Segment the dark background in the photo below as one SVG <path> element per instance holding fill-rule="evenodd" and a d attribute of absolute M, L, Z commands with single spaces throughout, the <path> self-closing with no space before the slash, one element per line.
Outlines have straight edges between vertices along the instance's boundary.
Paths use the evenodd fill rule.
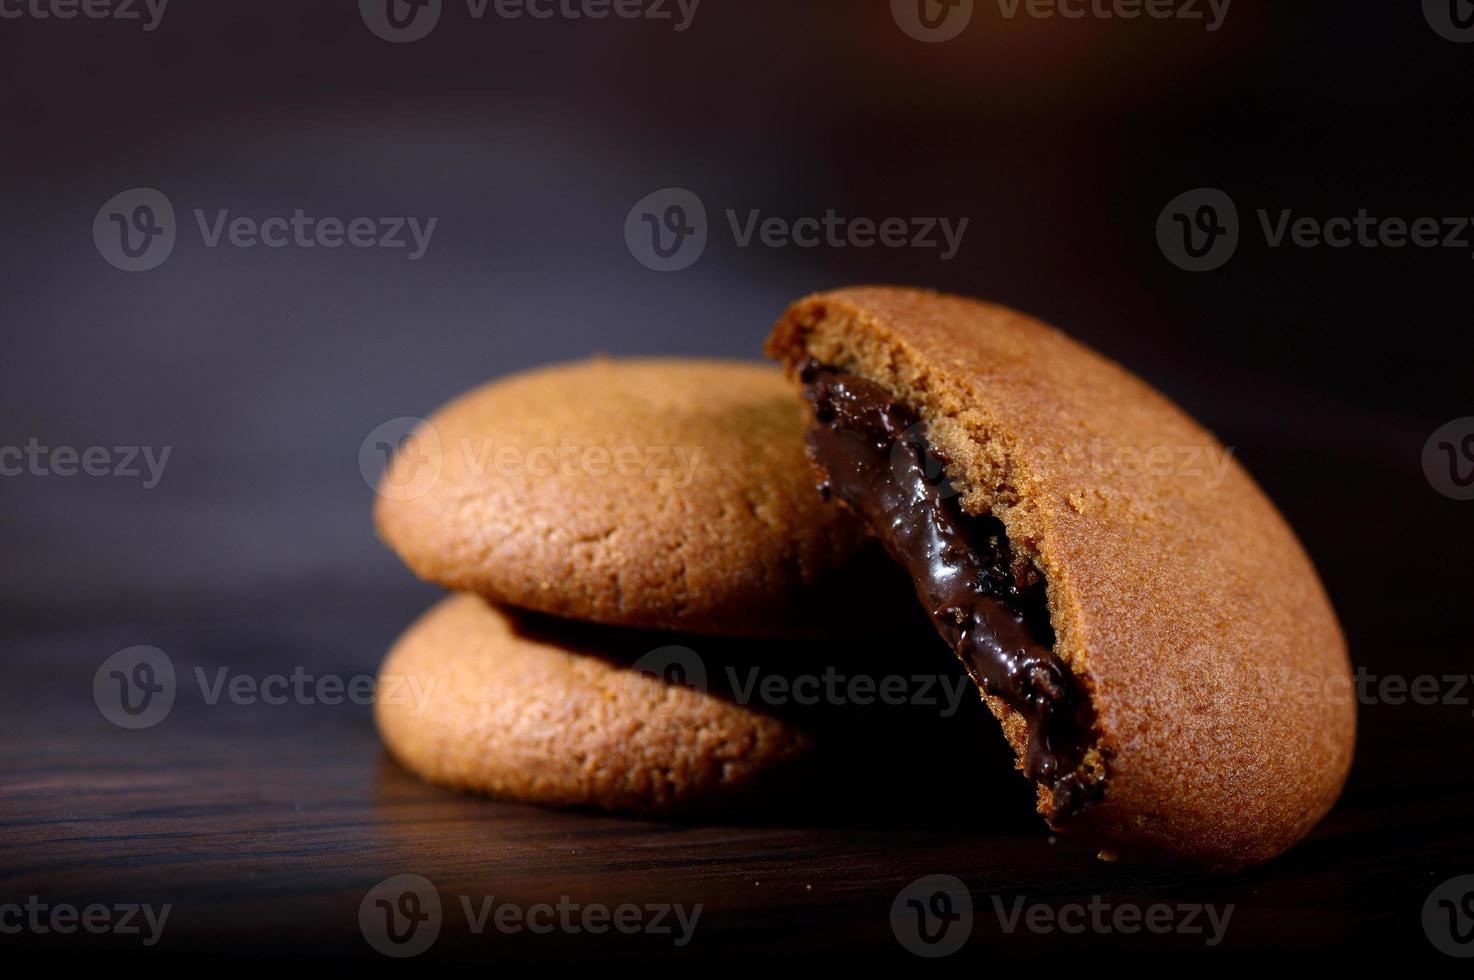
<path fill-rule="evenodd" d="M 768 327 L 789 301 L 815 289 L 860 282 L 912 283 L 996 299 L 1049 320 L 1143 374 L 1216 432 L 1278 502 L 1315 559 L 1344 621 L 1355 663 L 1376 675 L 1468 672 L 1470 504 L 1431 488 L 1419 463 L 1430 433 L 1471 409 L 1470 249 L 1268 248 L 1254 214 L 1470 216 L 1474 47 L 1439 38 L 1417 4 L 1234 3 L 1220 31 L 1182 20 L 1004 19 L 985 1 L 960 39 L 924 45 L 903 34 L 884 3 L 703 0 L 688 31 L 651 21 L 473 21 L 455 0 L 427 39 L 392 45 L 368 32 L 352 2 L 172 1 L 157 31 L 115 21 L 0 20 L 0 321 L 4 342 L 0 445 L 173 447 L 159 487 L 119 478 L 0 478 L 0 646 L 14 674 L 0 692 L 0 895 L 153 895 L 204 908 L 178 925 L 175 955 L 247 938 L 254 953 L 371 953 L 353 933 L 354 896 L 388 873 L 463 874 L 485 890 L 581 885 L 607 898 L 655 887 L 731 905 L 707 951 L 822 950 L 830 943 L 895 952 L 884 911 L 899 885 L 934 870 L 961 875 L 979 898 L 1005 887 L 1059 902 L 1098 892 L 1239 902 L 1230 949 L 1403 950 L 1437 958 L 1418 924 L 1427 890 L 1455 873 L 1472 873 L 1470 706 L 1366 705 L 1358 761 L 1341 808 L 1288 858 L 1227 882 L 1109 867 L 1025 824 L 983 841 L 959 828 L 679 830 L 468 801 L 419 786 L 381 759 L 366 708 L 184 711 L 153 732 L 123 734 L 99 718 L 89 696 L 91 671 L 116 648 L 159 645 L 184 663 L 371 673 L 394 635 L 433 598 L 374 538 L 358 446 L 385 419 L 422 414 L 487 377 L 596 351 L 757 357 Z M 203 248 L 191 210 L 439 217 L 428 254 L 411 263 L 403 251 Z M 913 249 L 737 248 L 725 209 L 779 214 L 970 218 L 958 256 Z M 179 212 L 180 240 L 164 266 L 132 275 L 105 264 L 92 244 L 92 218 L 112 195 L 139 186 L 161 189 Z M 711 242 L 692 268 L 662 275 L 635 262 L 624 241 L 625 214 L 645 194 L 672 185 L 694 190 L 710 214 Z M 1223 269 L 1189 274 L 1163 258 L 1153 228 L 1167 201 L 1200 185 L 1224 189 L 1239 205 L 1244 240 Z M 769 867 L 834 886 L 773 897 L 742 891 Z M 1152 949 L 1147 939 L 1087 935 L 1062 949 Z M 301 932 L 294 946 L 273 944 L 262 906 Z M 1028 941 L 990 935 L 987 953 L 1032 953 Z"/>

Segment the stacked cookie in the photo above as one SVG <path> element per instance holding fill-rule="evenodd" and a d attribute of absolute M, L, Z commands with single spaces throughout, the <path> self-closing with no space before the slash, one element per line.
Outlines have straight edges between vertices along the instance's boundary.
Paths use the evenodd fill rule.
<path fill-rule="evenodd" d="M 665 815 L 747 804 L 816 764 L 812 727 L 725 695 L 695 676 L 735 656 L 798 657 L 794 644 L 773 641 L 849 624 L 883 575 L 882 557 L 851 516 L 821 501 L 804 458 L 801 408 L 776 368 L 743 362 L 604 359 L 540 369 L 493 382 L 458 399 L 431 417 L 402 446 L 385 473 L 375 513 L 380 535 L 419 576 L 458 592 L 432 609 L 397 642 L 382 670 L 385 678 L 410 679 L 430 694 L 423 704 L 385 696 L 375 710 L 384 741 L 402 764 L 432 782 L 518 800 Z"/>

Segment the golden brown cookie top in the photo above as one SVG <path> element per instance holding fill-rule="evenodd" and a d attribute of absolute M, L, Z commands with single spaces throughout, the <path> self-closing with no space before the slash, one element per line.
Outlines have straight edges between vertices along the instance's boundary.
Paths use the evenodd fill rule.
<path fill-rule="evenodd" d="M 579 643 L 563 643 L 555 632 L 525 630 L 519 619 L 474 596 L 460 595 L 443 599 L 400 637 L 381 670 L 376 719 L 387 746 L 408 768 L 436 783 L 522 801 L 664 815 L 759 803 L 768 784 L 782 780 L 812 754 L 812 737 L 790 723 L 692 687 L 665 682 Z M 700 668 L 693 652 L 671 647 L 671 665 Z"/>
<path fill-rule="evenodd" d="M 833 621 L 855 606 L 843 570 L 862 583 L 873 579 L 878 557 L 853 519 L 818 498 L 802 450 L 802 414 L 780 372 L 768 365 L 718 360 L 599 358 L 520 373 L 475 389 L 437 412 L 400 449 L 381 482 L 375 517 L 382 536 L 420 576 L 445 586 L 546 613 L 610 624 L 740 635 L 788 634 Z M 857 552 L 870 553 L 871 564 L 850 565 Z"/>
<path fill-rule="evenodd" d="M 1287 524 L 1226 448 L 1159 393 L 1120 366 L 1036 320 L 990 304 L 915 289 L 851 288 L 812 296 L 793 305 L 776 326 L 767 350 L 794 372 L 810 359 L 875 382 L 920 416 L 970 514 L 990 513 L 1000 519 L 1016 552 L 1028 557 L 1045 579 L 1056 652 L 1086 692 L 1095 711 L 1093 765 L 1106 767 L 1105 797 L 1064 828 L 1097 835 L 1109 849 L 1228 867 L 1248 864 L 1280 853 L 1310 830 L 1336 799 L 1352 759 L 1355 707 L 1344 640 L 1316 572 Z M 1022 752 L 1025 734 L 1020 716 L 992 698 L 1009 740 Z"/>

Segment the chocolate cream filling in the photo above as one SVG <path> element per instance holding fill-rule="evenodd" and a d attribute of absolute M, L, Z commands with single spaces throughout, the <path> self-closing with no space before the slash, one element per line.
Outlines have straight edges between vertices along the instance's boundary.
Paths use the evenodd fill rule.
<path fill-rule="evenodd" d="M 894 560 L 907 571 L 938 632 L 957 655 L 978 687 L 1024 717 L 1028 735 L 1022 762 L 1026 775 L 1050 790 L 1049 819 L 1064 820 L 1100 798 L 1104 787 L 1099 774 L 1081 768 L 1091 740 L 1093 710 L 1071 671 L 1052 650 L 1055 639 L 1047 607 L 1045 581 L 1032 562 L 1014 553 L 1001 522 L 991 515 L 971 516 L 962 511 L 956 489 L 944 473 L 946 463 L 927 443 L 924 423 L 878 384 L 810 361 L 801 370 L 805 397 L 811 402 L 816 423 L 808 434 L 809 452 L 823 473 L 822 493 L 840 498 L 869 524 Z"/>

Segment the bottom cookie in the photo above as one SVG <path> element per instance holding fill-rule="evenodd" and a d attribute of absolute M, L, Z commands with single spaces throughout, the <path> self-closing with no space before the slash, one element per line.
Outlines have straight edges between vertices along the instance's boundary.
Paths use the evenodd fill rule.
<path fill-rule="evenodd" d="M 381 671 L 375 718 L 387 747 L 405 767 L 434 783 L 520 801 L 667 816 L 714 809 L 730 810 L 756 803 L 816 763 L 812 734 L 787 720 L 706 692 L 701 658 L 678 646 L 650 648 L 647 634 L 610 633 L 508 612 L 468 594 L 444 598 L 409 628 L 392 649 Z M 594 649 L 607 637 L 607 646 L 630 649 Z"/>

